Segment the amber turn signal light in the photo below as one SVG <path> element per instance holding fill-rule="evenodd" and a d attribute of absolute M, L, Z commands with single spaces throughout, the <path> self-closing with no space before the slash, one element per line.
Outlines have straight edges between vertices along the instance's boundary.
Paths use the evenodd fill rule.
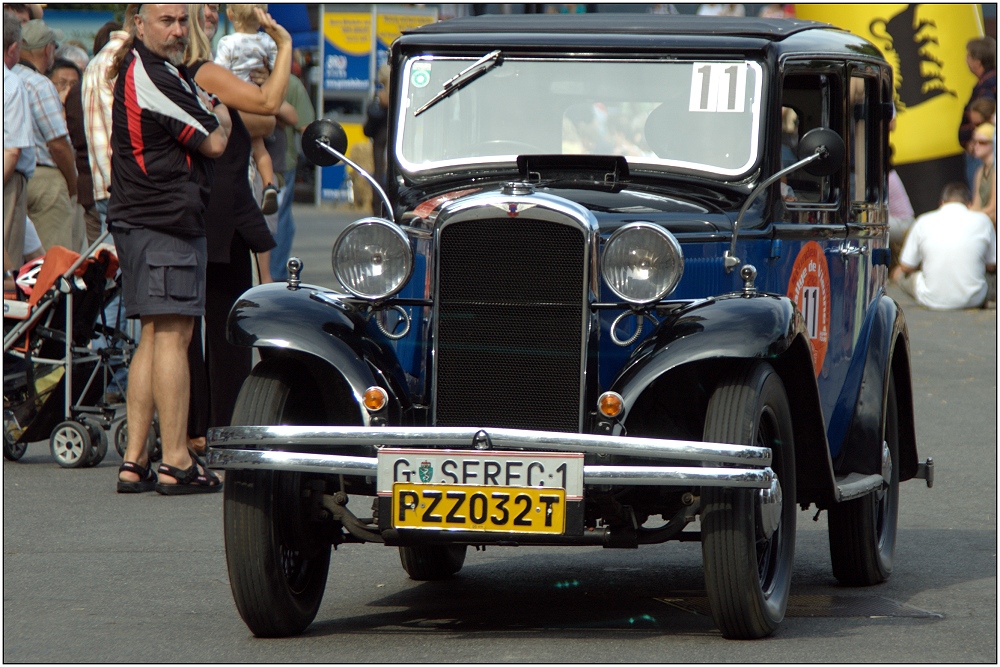
<path fill-rule="evenodd" d="M 363 395 L 363 400 L 365 408 L 371 413 L 377 412 L 384 408 L 388 401 L 388 396 L 386 391 L 382 388 L 378 386 L 373 386 L 366 389 Z"/>
<path fill-rule="evenodd" d="M 601 415 L 610 418 L 614 418 L 622 413 L 624 406 L 624 402 L 622 396 L 618 393 L 609 391 L 602 394 L 598 400 L 598 409 Z"/>

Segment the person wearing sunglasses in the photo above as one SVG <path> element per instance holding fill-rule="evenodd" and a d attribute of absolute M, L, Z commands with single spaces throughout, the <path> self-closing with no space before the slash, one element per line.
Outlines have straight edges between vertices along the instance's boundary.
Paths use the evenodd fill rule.
<path fill-rule="evenodd" d="M 997 220 L 996 185 L 994 139 L 995 127 L 990 123 L 983 123 L 976 128 L 971 139 L 973 146 L 973 154 L 981 163 L 974 176 L 973 199 L 971 210 L 985 213 L 996 228 Z"/>

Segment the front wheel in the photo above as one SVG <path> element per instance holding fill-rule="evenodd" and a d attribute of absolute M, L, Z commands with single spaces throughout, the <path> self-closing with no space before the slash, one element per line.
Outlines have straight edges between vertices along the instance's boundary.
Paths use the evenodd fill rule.
<path fill-rule="evenodd" d="M 299 634 L 307 628 L 316 616 L 325 590 L 332 545 L 318 538 L 309 525 L 310 504 L 304 494 L 303 475 L 299 473 L 241 470 L 228 472 L 224 492 L 224 528 L 226 557 L 233 596 L 239 613 L 253 634 L 259 637 L 285 637 Z M 234 411 L 232 425 L 286 424 L 293 382 L 275 361 L 265 360 L 255 367 L 241 389 Z"/>
<path fill-rule="evenodd" d="M 831 506 L 828 513 L 828 528 L 831 559 L 834 575 L 841 584 L 849 586 L 867 586 L 882 583 L 888 579 L 892 571 L 894 559 L 899 501 L 899 460 L 898 407 L 894 381 L 890 375 L 886 401 L 881 452 L 883 484 L 880 488 L 862 497 Z"/>
<path fill-rule="evenodd" d="M 781 380 L 769 364 L 756 361 L 723 378 L 710 398 L 705 423 L 704 440 L 713 442 L 770 447 L 775 479 L 767 489 L 746 489 L 703 487 L 702 548 L 706 588 L 714 621 L 726 638 L 753 639 L 770 635 L 783 619 L 789 597 L 793 567 L 796 517 L 796 490 L 793 434 L 788 400 Z"/>
<path fill-rule="evenodd" d="M 53 457 L 58 465 L 65 468 L 77 468 L 84 467 L 91 458 L 93 446 L 89 429 L 81 423 L 72 420 L 59 423 L 53 430 L 50 437 L 50 449 Z"/>
<path fill-rule="evenodd" d="M 82 467 L 93 467 L 99 465 L 106 455 L 108 450 L 108 437 L 106 432 L 100 425 L 88 422 L 86 425 L 90 432 L 92 445 L 89 459 L 84 463 Z"/>

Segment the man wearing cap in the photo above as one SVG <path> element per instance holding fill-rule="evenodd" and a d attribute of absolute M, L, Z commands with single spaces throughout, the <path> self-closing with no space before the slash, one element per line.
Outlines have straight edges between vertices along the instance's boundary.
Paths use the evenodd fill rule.
<path fill-rule="evenodd" d="M 20 50 L 21 24 L 16 15 L 4 10 L 4 114 L 3 133 L 4 165 L 3 180 L 4 198 L 3 221 L 5 290 L 7 286 L 8 272 L 20 268 L 23 256 L 26 221 L 26 183 L 35 170 L 34 139 L 30 123 L 30 109 L 26 93 L 19 78 L 7 69 L 6 58 L 9 52 L 13 61 L 18 59 Z"/>
<path fill-rule="evenodd" d="M 10 69 L 19 76 L 28 94 L 35 141 L 36 169 L 27 186 L 27 201 L 28 215 L 34 223 L 44 248 L 59 245 L 77 251 L 73 246 L 75 217 L 73 213 L 77 187 L 77 177 L 74 152 L 70 143 L 62 105 L 57 89 L 45 75 L 54 62 L 59 35 L 40 20 L 30 20 L 22 26 L 21 61 Z M 79 230 L 76 238 L 83 238 Z"/>

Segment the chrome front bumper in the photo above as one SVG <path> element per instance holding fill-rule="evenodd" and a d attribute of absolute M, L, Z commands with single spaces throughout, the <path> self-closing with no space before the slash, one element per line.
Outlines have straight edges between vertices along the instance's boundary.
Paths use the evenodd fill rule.
<path fill-rule="evenodd" d="M 439 448 L 581 452 L 587 454 L 608 455 L 690 462 L 684 466 L 614 465 L 584 465 L 584 485 L 714 486 L 769 489 L 774 479 L 769 448 L 692 441 L 595 435 L 494 428 L 484 429 L 452 427 L 234 426 L 209 429 L 208 437 L 209 451 L 207 459 L 210 468 L 221 470 L 265 470 L 311 472 L 376 477 L 378 458 L 346 455 L 339 453 L 310 453 L 284 450 L 288 448 L 365 448 L 386 446 L 408 448 Z"/>

